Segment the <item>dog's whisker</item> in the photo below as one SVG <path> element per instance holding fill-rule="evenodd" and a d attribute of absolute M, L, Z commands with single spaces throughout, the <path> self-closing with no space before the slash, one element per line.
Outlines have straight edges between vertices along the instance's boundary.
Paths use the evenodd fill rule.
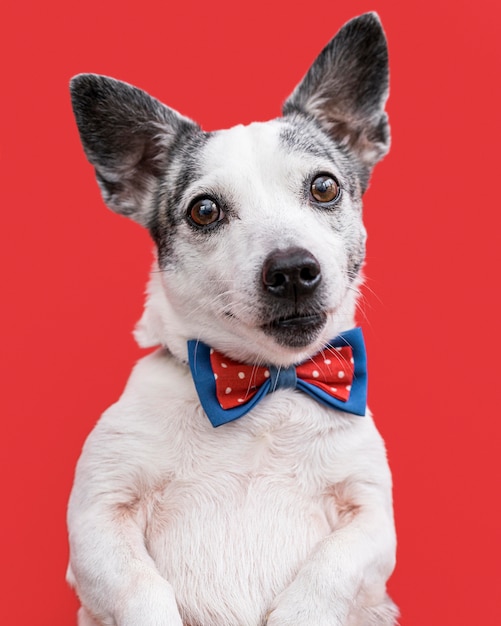
<path fill-rule="evenodd" d="M 230 291 L 228 290 L 215 295 L 211 298 L 213 299 L 208 301 L 203 301 L 196 307 L 190 310 L 190 316 L 194 316 L 201 310 L 206 310 L 207 308 L 211 308 L 218 304 L 218 301 L 223 300 L 227 300 L 229 296 L 234 295 L 238 295 L 238 291 L 234 290 Z M 216 312 L 223 313 L 225 306 L 224 308 L 218 311 L 216 308 Z"/>

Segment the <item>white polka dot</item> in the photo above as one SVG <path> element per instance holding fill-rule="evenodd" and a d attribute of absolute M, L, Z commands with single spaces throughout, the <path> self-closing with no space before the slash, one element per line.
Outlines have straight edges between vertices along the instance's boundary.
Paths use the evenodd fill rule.
<path fill-rule="evenodd" d="M 264 376 L 265 378 L 269 378 L 270 377 L 270 373 L 269 370 L 265 370 L 264 372 Z"/>
<path fill-rule="evenodd" d="M 240 379 L 244 379 L 245 378 L 245 374 L 244 372 L 240 372 L 239 371 L 238 376 Z"/>
<path fill-rule="evenodd" d="M 230 394 L 232 392 L 232 388 L 228 387 L 225 390 L 225 394 Z"/>
<path fill-rule="evenodd" d="M 218 377 L 217 373 L 214 373 L 214 379 L 217 380 L 218 378 Z"/>
<path fill-rule="evenodd" d="M 342 370 L 338 372 L 338 378 L 343 379 L 345 375 L 344 370 L 343 372 Z"/>
<path fill-rule="evenodd" d="M 354 364 L 354 359 L 352 356 L 350 359 L 351 364 Z"/>
<path fill-rule="evenodd" d="M 337 348 L 335 348 L 337 352 L 338 350 L 338 352 L 342 350 L 342 347 L 336 347 Z"/>
<path fill-rule="evenodd" d="M 222 362 L 221 365 L 222 368 L 227 368 L 228 366 L 227 364 Z"/>
<path fill-rule="evenodd" d="M 315 369 L 312 373 L 312 375 L 314 378 L 318 378 L 319 376 L 319 372 L 316 370 Z"/>
<path fill-rule="evenodd" d="M 210 355 L 213 355 L 214 353 L 214 349 L 211 348 L 210 351 Z"/>
<path fill-rule="evenodd" d="M 330 365 L 331 364 L 331 360 L 329 359 L 325 359 L 324 362 L 326 365 Z"/>
<path fill-rule="evenodd" d="M 330 388 L 331 392 L 336 393 L 337 393 L 337 388 L 333 387 Z"/>
<path fill-rule="evenodd" d="M 243 403 L 244 401 L 244 399 L 240 398 L 236 401 L 239 403 Z"/>
<path fill-rule="evenodd" d="M 347 385 L 346 388 L 347 391 L 351 391 L 351 385 Z"/>

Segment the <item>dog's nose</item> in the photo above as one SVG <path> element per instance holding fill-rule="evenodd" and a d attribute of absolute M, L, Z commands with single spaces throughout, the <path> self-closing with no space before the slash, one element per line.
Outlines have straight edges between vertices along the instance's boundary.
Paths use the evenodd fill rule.
<path fill-rule="evenodd" d="M 284 250 L 274 250 L 265 260 L 262 273 L 262 282 L 266 291 L 275 297 L 292 299 L 296 300 L 303 296 L 311 295 L 321 282 L 321 269 L 318 261 L 310 252 L 302 248 L 295 247 Z"/>

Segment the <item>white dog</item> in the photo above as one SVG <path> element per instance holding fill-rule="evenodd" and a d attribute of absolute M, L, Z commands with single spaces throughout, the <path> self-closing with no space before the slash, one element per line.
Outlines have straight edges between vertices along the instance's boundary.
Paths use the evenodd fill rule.
<path fill-rule="evenodd" d="M 136 364 L 122 397 L 103 415 L 86 442 L 78 465 L 68 513 L 71 558 L 67 577 L 81 599 L 79 626 L 389 626 L 395 624 L 398 611 L 386 593 L 386 582 L 396 563 L 390 475 L 384 445 L 365 406 L 365 359 L 360 329 L 352 329 L 366 236 L 362 221 L 362 198 L 373 166 L 389 149 L 389 129 L 384 108 L 388 91 L 387 44 L 377 15 L 368 13 L 347 23 L 329 43 L 285 103 L 281 119 L 209 133 L 137 88 L 101 75 L 79 75 L 71 81 L 72 101 L 82 141 L 108 206 L 149 228 L 157 249 L 145 311 L 135 335 L 143 346 L 161 346 Z"/>

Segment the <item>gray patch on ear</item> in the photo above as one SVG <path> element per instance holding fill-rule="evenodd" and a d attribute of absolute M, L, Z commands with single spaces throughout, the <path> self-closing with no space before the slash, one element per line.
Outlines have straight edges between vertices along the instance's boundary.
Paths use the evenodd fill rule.
<path fill-rule="evenodd" d="M 388 120 L 384 108 L 388 95 L 389 76 L 387 43 L 380 21 L 376 13 L 367 13 L 346 23 L 319 55 L 303 79 L 285 103 L 283 109 L 283 115 L 299 113 L 316 119 L 337 143 L 351 150 L 368 172 L 388 152 L 390 140 Z"/>
<path fill-rule="evenodd" d="M 128 84 L 108 77 L 91 74 L 82 74 L 71 79 L 70 88 L 73 108 L 83 147 L 89 162 L 95 167 L 96 175 L 104 200 L 112 210 L 130 217 L 146 227 L 150 222 L 155 209 L 154 197 L 156 188 L 168 161 L 169 147 L 178 135 L 199 130 L 198 126 L 190 120 L 180 115 L 143 91 Z"/>

